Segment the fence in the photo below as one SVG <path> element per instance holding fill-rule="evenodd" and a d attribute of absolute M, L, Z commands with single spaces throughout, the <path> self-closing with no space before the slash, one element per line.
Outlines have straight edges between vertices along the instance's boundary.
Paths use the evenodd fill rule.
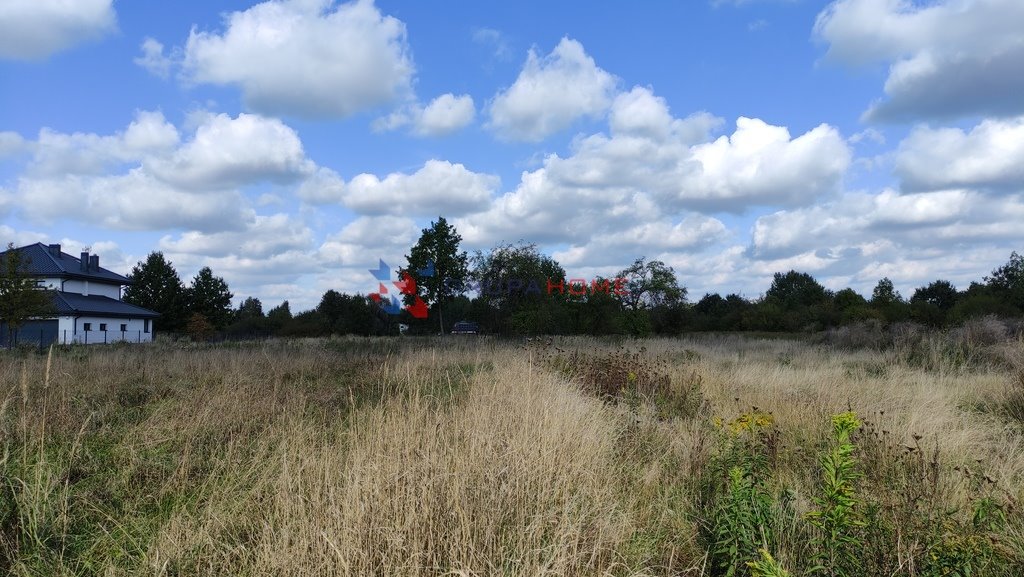
<path fill-rule="evenodd" d="M 117 342 L 124 342 L 139 343 L 152 341 L 151 334 L 141 330 L 133 331 L 60 331 L 56 332 L 41 329 L 37 330 L 19 330 L 10 335 L 8 346 L 15 347 L 20 344 L 27 345 L 38 345 L 41 349 L 53 344 L 67 345 L 72 344 L 111 344 Z"/>

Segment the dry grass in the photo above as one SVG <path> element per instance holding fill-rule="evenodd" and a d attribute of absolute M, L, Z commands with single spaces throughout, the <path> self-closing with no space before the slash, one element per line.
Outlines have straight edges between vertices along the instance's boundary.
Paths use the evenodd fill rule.
<path fill-rule="evenodd" d="M 714 467 L 724 445 L 712 417 L 730 419 L 754 408 L 773 415 L 780 439 L 773 485 L 792 491 L 794 508 L 774 555 L 799 576 L 810 535 L 799 517 L 811 507 L 829 416 L 850 408 L 872 422 L 861 438 L 865 491 L 876 491 L 879 502 L 909 492 L 916 458 L 926 470 L 936 448 L 942 477 L 931 497 L 968 514 L 979 496 L 996 495 L 1009 513 L 1000 546 L 1018 555 L 1024 529 L 1014 503 L 1022 497 L 1024 455 L 1021 420 L 1014 415 L 1022 370 L 1012 363 L 1021 344 L 999 345 L 1004 363 L 944 369 L 903 363 L 882 351 L 837 351 L 801 341 L 724 338 L 612 342 L 563 338 L 542 346 L 477 339 L 408 340 L 356 339 L 258 343 L 236 346 L 119 346 L 61 351 L 48 356 L 0 354 L 0 426 L 3 478 L 0 495 L 0 571 L 27 575 L 710 575 L 707 536 Z M 923 546 L 904 535 L 892 553 L 913 558 Z M 926 575 L 908 562 L 894 574 Z M 976 480 L 986 475 L 993 481 L 980 489 Z"/>

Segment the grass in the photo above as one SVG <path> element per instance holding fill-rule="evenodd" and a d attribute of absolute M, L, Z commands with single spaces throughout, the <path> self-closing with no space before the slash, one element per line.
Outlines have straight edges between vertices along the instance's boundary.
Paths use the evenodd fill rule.
<path fill-rule="evenodd" d="M 49 355 L 0 352 L 0 572 L 13 575 L 778 575 L 843 574 L 850 564 L 820 567 L 829 547 L 860 552 L 862 575 L 1012 575 L 1024 560 L 1024 518 L 1018 507 L 1024 485 L 1024 422 L 1021 418 L 1024 349 L 1020 343 L 991 343 L 967 365 L 961 358 L 912 363 L 888 350 L 842 350 L 808 341 L 718 335 L 709 337 L 635 341 L 566 338 L 525 343 L 487 339 L 323 339 L 214 345 L 168 344 L 57 349 Z M 859 425 L 837 442 L 832 422 L 845 413 Z M 820 522 L 828 507 L 842 514 L 842 522 Z"/>

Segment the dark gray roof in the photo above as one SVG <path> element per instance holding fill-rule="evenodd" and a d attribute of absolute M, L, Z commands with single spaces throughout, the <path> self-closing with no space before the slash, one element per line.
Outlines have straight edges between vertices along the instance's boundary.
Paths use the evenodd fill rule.
<path fill-rule="evenodd" d="M 28 261 L 27 274 L 34 276 L 57 276 L 125 285 L 131 284 L 131 280 L 123 276 L 101 267 L 91 267 L 87 270 L 82 270 L 81 259 L 72 255 L 61 252 L 58 245 L 54 245 L 57 251 L 51 251 L 49 246 L 41 243 L 37 243 L 13 249 L 21 253 L 23 260 Z M 0 254 L 0 263 L 2 263 L 7 251 Z"/>
<path fill-rule="evenodd" d="M 86 296 L 82 294 L 54 291 L 54 306 L 59 316 L 76 315 L 89 315 L 140 318 L 154 318 L 161 315 L 153 311 L 101 295 L 92 295 Z"/>

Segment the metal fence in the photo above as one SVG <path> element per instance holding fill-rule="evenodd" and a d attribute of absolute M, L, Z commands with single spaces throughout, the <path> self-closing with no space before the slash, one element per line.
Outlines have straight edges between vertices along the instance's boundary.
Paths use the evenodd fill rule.
<path fill-rule="evenodd" d="M 5 335 L 5 343 L 10 347 L 16 347 L 20 345 L 38 345 L 41 349 L 53 344 L 67 345 L 74 344 L 111 344 L 117 342 L 141 343 L 152 341 L 151 334 L 141 330 L 133 331 L 111 331 L 107 330 L 87 331 L 49 331 L 44 329 L 34 330 L 23 330 L 14 331 L 12 335 Z M 143 339 L 143 335 L 147 335 L 147 339 Z"/>

